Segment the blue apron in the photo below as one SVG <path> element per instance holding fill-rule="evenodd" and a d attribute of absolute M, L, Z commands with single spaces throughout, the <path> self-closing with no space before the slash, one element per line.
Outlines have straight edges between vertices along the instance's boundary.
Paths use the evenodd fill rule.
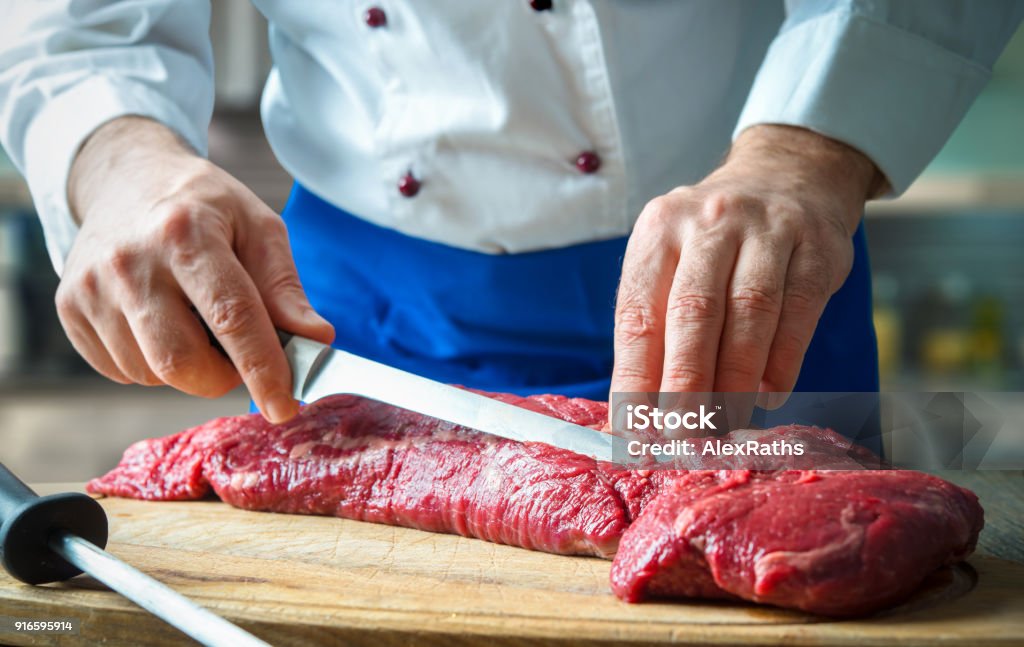
<path fill-rule="evenodd" d="M 626 240 L 622 238 L 522 254 L 494 255 L 469 251 L 419 239 L 371 224 L 326 202 L 296 183 L 284 213 L 299 274 L 313 307 L 337 328 L 336 347 L 434 379 L 488 390 L 522 394 L 555 393 L 601 400 L 607 398 L 613 359 L 613 321 L 615 297 Z M 848 279 L 827 305 L 806 355 L 796 391 L 878 391 L 877 351 L 871 315 L 871 290 L 865 233 L 861 225 L 854 236 L 855 261 Z"/>

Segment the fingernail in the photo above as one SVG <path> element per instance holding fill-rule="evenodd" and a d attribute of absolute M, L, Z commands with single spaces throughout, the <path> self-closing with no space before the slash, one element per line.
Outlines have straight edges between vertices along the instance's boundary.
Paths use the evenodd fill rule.
<path fill-rule="evenodd" d="M 769 408 L 773 410 L 778 409 L 784 405 L 788 401 L 790 394 L 785 392 L 774 392 L 770 394 L 769 401 Z"/>
<path fill-rule="evenodd" d="M 765 381 L 761 381 L 759 385 L 759 391 L 757 399 L 757 406 L 767 410 L 774 410 L 780 408 L 789 399 L 789 393 L 780 391 L 773 385 Z"/>
<path fill-rule="evenodd" d="M 265 403 L 265 414 L 271 423 L 278 424 L 288 421 L 297 414 L 298 408 L 298 403 L 290 396 L 283 394 L 275 394 L 268 397 Z"/>
<path fill-rule="evenodd" d="M 755 406 L 762 409 L 770 409 L 770 393 L 764 390 L 764 383 L 762 382 L 756 397 Z"/>
<path fill-rule="evenodd" d="M 772 410 L 778 407 L 779 394 L 774 391 L 774 386 L 768 382 L 763 380 L 759 383 L 756 401 L 756 406 L 766 410 Z"/>

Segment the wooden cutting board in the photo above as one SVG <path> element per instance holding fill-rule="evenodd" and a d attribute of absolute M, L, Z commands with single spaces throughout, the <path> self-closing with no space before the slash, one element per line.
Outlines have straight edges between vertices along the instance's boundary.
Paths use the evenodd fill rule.
<path fill-rule="evenodd" d="M 273 644 L 445 645 L 766 644 L 888 645 L 895 642 L 926 645 L 1020 644 L 1024 636 L 1024 565 L 991 557 L 973 557 L 968 565 L 935 574 L 911 602 L 876 617 L 854 621 L 833 621 L 803 614 L 748 605 L 704 602 L 624 604 L 609 593 L 609 562 L 592 558 L 555 556 L 458 537 L 336 519 L 246 512 L 215 501 L 157 503 L 103 498 L 112 529 L 109 551 Z M 184 636 L 84 575 L 62 584 L 31 588 L 0 574 L 0 615 L 34 618 L 74 617 L 80 621 L 79 635 L 0 634 L 0 642 L 18 644 L 183 644 Z M 42 492 L 75 488 L 52 486 Z"/>

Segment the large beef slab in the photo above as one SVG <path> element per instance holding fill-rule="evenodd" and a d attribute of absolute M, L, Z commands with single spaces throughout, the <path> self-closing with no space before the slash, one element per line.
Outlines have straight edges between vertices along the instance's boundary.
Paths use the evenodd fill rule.
<path fill-rule="evenodd" d="M 648 598 L 696 597 L 741 599 L 836 616 L 864 614 L 903 601 L 934 569 L 962 560 L 971 553 L 984 521 L 975 495 L 939 478 L 911 471 L 789 471 L 777 473 L 739 471 L 693 472 L 675 480 L 654 500 L 624 534 L 611 571 L 612 590 L 630 603 Z"/>
<path fill-rule="evenodd" d="M 965 558 L 972 551 L 982 524 L 982 511 L 974 494 L 932 476 L 904 471 L 625 470 L 540 443 L 524 443 L 501 439 L 354 396 L 338 395 L 307 406 L 295 420 L 274 427 L 255 414 L 218 419 L 169 437 L 143 441 L 129 447 L 117 468 L 87 485 L 93 493 L 153 500 L 197 500 L 212 492 L 228 503 L 245 509 L 334 516 L 454 534 L 554 553 L 613 558 L 612 590 L 627 602 L 659 597 L 737 598 L 832 615 L 863 614 L 900 601 L 937 567 Z M 607 404 L 548 395 L 526 398 L 494 393 L 501 400 L 582 425 L 601 428 L 607 419 Z M 827 430 L 795 426 L 766 431 L 811 444 L 818 454 L 836 449 L 830 466 L 859 468 L 840 437 Z"/>

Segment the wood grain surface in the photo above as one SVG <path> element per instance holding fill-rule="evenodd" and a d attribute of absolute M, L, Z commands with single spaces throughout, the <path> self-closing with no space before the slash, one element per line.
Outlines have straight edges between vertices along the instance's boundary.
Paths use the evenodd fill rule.
<path fill-rule="evenodd" d="M 1024 563 L 1024 471 L 945 471 L 933 473 L 961 486 L 972 490 L 978 495 L 985 510 L 986 527 L 981 535 L 978 549 L 980 553 Z"/>
<path fill-rule="evenodd" d="M 624 604 L 612 596 L 607 585 L 609 562 L 600 559 L 556 556 L 452 536 L 328 518 L 246 512 L 215 501 L 156 503 L 104 498 L 112 529 L 109 551 L 275 645 L 344 644 L 367 645 L 573 645 L 649 644 L 1002 645 L 1024 644 L 1024 564 L 993 556 L 992 549 L 1019 552 L 1020 534 L 1015 540 L 1000 533 L 1005 524 L 1019 524 L 1024 506 L 1020 474 L 991 473 L 973 483 L 989 513 L 981 550 L 967 565 L 935 574 L 909 603 L 885 613 L 854 621 L 834 621 L 804 614 L 743 604 L 699 602 Z M 14 644 L 93 645 L 189 644 L 184 636 L 86 576 L 44 587 L 25 586 L 0 574 L 0 615 L 38 619 L 76 617 L 82 627 L 77 635 L 0 633 L 0 642 Z M 36 489 L 50 493 L 77 487 L 56 485 Z"/>

